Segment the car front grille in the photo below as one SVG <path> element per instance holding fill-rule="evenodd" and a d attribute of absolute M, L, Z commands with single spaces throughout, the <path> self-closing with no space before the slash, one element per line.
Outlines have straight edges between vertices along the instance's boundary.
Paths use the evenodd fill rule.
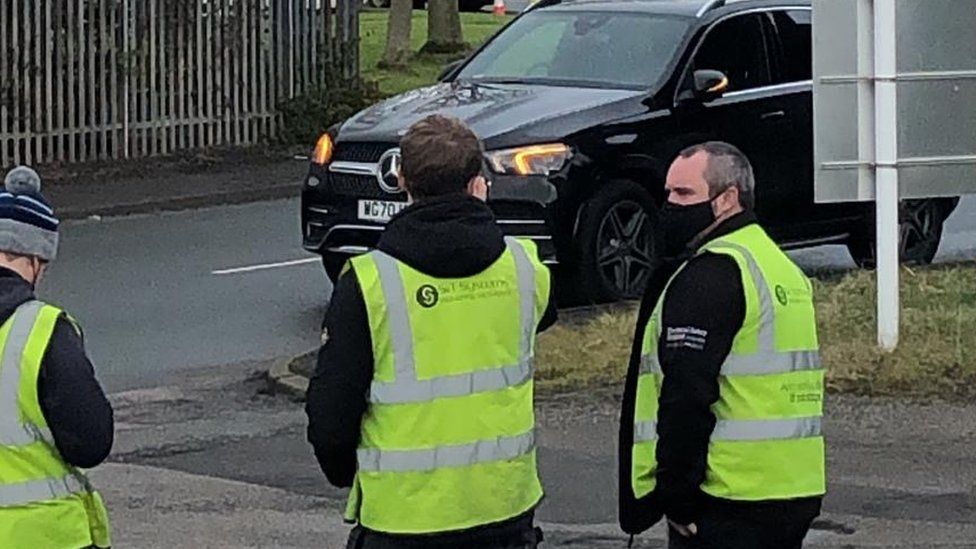
<path fill-rule="evenodd" d="M 384 143 L 360 143 L 352 142 L 350 143 L 338 143 L 336 149 L 334 161 L 357 162 L 377 162 L 385 152 L 397 146 L 396 144 Z"/>
<path fill-rule="evenodd" d="M 331 173 L 329 180 L 329 187 L 334 194 L 362 198 L 372 198 L 392 200 L 396 200 L 397 195 L 390 194 L 382 190 L 379 186 L 375 177 L 364 176 L 340 173 Z"/>

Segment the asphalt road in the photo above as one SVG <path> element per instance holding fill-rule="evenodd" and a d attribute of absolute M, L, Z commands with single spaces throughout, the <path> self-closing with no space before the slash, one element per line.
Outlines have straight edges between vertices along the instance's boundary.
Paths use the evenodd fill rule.
<path fill-rule="evenodd" d="M 85 329 L 87 344 L 100 377 L 109 391 L 151 386 L 171 371 L 296 354 L 314 347 L 328 293 L 320 264 L 308 263 L 264 270 L 215 274 L 219 270 L 307 258 L 299 246 L 298 202 L 291 200 L 151 215 L 66 223 L 62 229 L 61 256 L 42 285 L 41 296 L 60 304 L 77 317 Z"/>
<path fill-rule="evenodd" d="M 64 223 L 60 256 L 42 285 L 40 296 L 59 304 L 76 316 L 85 328 L 88 347 L 103 383 L 110 392 L 156 385 L 162 378 L 183 370 L 295 355 L 315 347 L 329 289 L 320 264 L 300 249 L 297 200 L 286 200 L 180 212 Z M 976 258 L 976 197 L 966 197 L 948 223 L 938 262 Z M 852 269 L 853 265 L 843 246 L 827 246 L 794 253 L 804 269 Z"/>

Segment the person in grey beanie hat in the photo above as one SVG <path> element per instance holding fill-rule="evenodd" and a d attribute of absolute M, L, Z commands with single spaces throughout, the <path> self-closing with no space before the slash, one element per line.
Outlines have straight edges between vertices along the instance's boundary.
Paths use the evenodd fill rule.
<path fill-rule="evenodd" d="M 10 171 L 4 179 L 4 191 L 0 193 L 0 251 L 30 259 L 34 271 L 31 282 L 36 284 L 44 265 L 54 260 L 57 254 L 59 221 L 56 217 L 53 209 L 41 193 L 41 179 L 34 170 L 24 165 Z"/>
<path fill-rule="evenodd" d="M 16 167 L 6 175 L 0 195 L 0 379 L 0 547 L 32 547 L 58 549 L 106 548 L 110 546 L 108 518 L 103 502 L 81 470 L 94 467 L 106 459 L 112 447 L 114 427 L 113 412 L 87 356 L 80 327 L 67 313 L 36 298 L 35 289 L 50 262 L 57 258 L 59 222 L 53 208 L 41 192 L 41 179 L 32 168 Z"/>

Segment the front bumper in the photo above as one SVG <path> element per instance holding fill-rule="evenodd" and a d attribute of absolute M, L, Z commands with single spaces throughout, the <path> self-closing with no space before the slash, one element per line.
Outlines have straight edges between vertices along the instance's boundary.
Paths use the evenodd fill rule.
<path fill-rule="evenodd" d="M 323 255 L 328 253 L 354 255 L 367 252 L 375 247 L 384 229 L 383 223 L 359 219 L 359 200 L 407 201 L 405 193 L 391 194 L 380 188 L 374 175 L 363 173 L 338 173 L 318 165 L 313 165 L 307 177 L 302 196 L 301 218 L 304 249 Z M 558 263 L 558 255 L 553 243 L 552 232 L 551 206 L 556 196 L 555 187 L 543 177 L 527 178 L 504 176 L 494 176 L 488 203 L 494 212 L 498 223 L 505 235 L 526 238 L 535 241 L 544 262 L 551 264 Z"/>

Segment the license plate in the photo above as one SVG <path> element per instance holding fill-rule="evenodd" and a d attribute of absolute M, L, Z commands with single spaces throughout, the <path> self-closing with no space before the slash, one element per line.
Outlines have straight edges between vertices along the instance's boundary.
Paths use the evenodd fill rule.
<path fill-rule="evenodd" d="M 358 219 L 363 220 L 382 222 L 387 222 L 393 216 L 407 206 L 407 202 L 372 200 L 360 200 L 358 203 Z"/>

